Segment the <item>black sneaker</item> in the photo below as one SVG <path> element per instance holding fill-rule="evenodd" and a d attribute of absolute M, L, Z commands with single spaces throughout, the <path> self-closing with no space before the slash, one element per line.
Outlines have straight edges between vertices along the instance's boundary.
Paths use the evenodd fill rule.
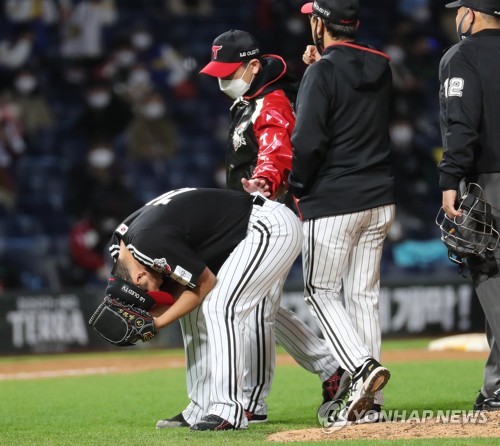
<path fill-rule="evenodd" d="M 493 411 L 495 411 L 500 410 L 500 389 L 498 389 L 493 393 L 493 397 L 489 398 L 485 398 L 482 406 L 482 410 Z M 476 402 L 477 404 L 477 399 Z"/>
<path fill-rule="evenodd" d="M 156 427 L 157 429 L 166 428 L 168 428 L 189 427 L 190 425 L 185 419 L 182 414 L 183 413 L 181 413 L 172 418 L 160 420 L 157 422 Z"/>
<path fill-rule="evenodd" d="M 216 415 L 211 414 L 206 416 L 199 422 L 191 426 L 191 430 L 198 431 L 204 431 L 211 430 L 209 431 L 228 430 L 236 430 L 235 426 L 230 423 L 222 418 Z"/>
<path fill-rule="evenodd" d="M 363 417 L 365 412 L 373 408 L 374 404 L 374 398 L 377 391 L 382 390 L 390 379 L 390 372 L 377 361 L 372 358 L 365 362 L 362 366 L 358 368 L 352 377 L 347 404 L 343 417 L 348 421 L 354 422 Z"/>
<path fill-rule="evenodd" d="M 487 398 L 482 394 L 481 389 L 474 403 L 473 408 L 474 411 L 479 411 L 483 410 L 483 405 L 485 401 Z"/>
<path fill-rule="evenodd" d="M 349 375 L 343 368 L 339 367 L 331 377 L 322 383 L 322 395 L 323 399 L 322 404 L 332 401 L 342 399 L 346 396 L 351 380 Z"/>
<path fill-rule="evenodd" d="M 267 415 L 263 415 L 255 414 L 254 413 L 249 411 L 245 411 L 245 415 L 249 423 L 263 423 L 268 421 L 268 419 Z"/>

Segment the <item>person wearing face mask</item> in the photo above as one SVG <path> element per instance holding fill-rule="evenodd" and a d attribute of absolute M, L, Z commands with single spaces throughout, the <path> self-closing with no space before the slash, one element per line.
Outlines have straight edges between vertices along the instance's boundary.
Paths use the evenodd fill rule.
<path fill-rule="evenodd" d="M 113 92 L 109 84 L 103 80 L 94 81 L 88 86 L 86 98 L 86 109 L 76 124 L 75 130 L 80 132 L 84 138 L 113 140 L 123 133 L 132 118 L 132 114 L 130 106 Z"/>
<path fill-rule="evenodd" d="M 78 163 L 72 167 L 67 178 L 67 183 L 65 188 L 64 207 L 66 211 L 73 219 L 68 239 L 71 268 L 66 278 L 68 285 L 83 285 L 99 282 L 109 273 L 105 263 L 104 253 L 107 241 L 114 228 L 138 203 L 134 193 L 127 184 L 112 147 L 108 141 L 96 141 L 88 150 L 84 164 Z"/>
<path fill-rule="evenodd" d="M 137 106 L 136 113 L 129 126 L 126 133 L 127 137 L 128 154 L 131 159 L 158 162 L 166 159 L 172 156 L 177 150 L 177 136 L 175 126 L 166 112 L 165 100 L 159 92 L 153 91 L 147 95 L 143 101 Z"/>
<path fill-rule="evenodd" d="M 304 241 L 302 254 L 304 274 L 305 298 L 317 320 L 331 350 L 341 365 L 351 376 L 351 384 L 344 406 L 321 407 L 319 413 L 328 417 L 325 423 L 378 421 L 383 400 L 381 391 L 390 378 L 390 371 L 380 364 L 381 336 L 379 312 L 380 266 L 384 241 L 395 217 L 395 190 L 390 157 L 389 131 L 392 78 L 388 55 L 355 39 L 359 23 L 359 5 L 357 0 L 317 0 L 303 5 L 300 12 L 308 15 L 314 47 L 306 49 L 303 59 L 308 65 L 300 85 L 297 100 L 297 122 L 292 136 L 293 158 L 289 183 L 303 221 Z"/>
<path fill-rule="evenodd" d="M 233 99 L 225 169 L 228 188 L 252 193 L 259 192 L 268 198 L 283 201 L 287 187 L 287 176 L 291 166 L 291 149 L 290 136 L 295 122 L 292 104 L 296 89 L 287 75 L 286 64 L 281 57 L 274 55 L 261 55 L 258 44 L 252 34 L 239 30 L 230 30 L 217 37 L 213 43 L 210 63 L 202 69 L 201 73 L 217 78 L 220 90 Z M 333 399 L 338 390 L 342 371 L 322 340 L 292 312 L 279 306 L 283 284 L 282 280 L 275 283 L 269 292 L 245 322 L 245 348 L 246 354 L 244 396 L 244 407 L 249 423 L 266 422 L 268 417 L 266 401 L 274 374 L 276 339 L 303 368 L 318 375 L 323 383 L 322 396 L 324 401 Z M 186 355 L 188 362 L 187 386 L 191 402 L 183 412 L 172 418 L 158 421 L 157 428 L 179 427 L 197 424 L 210 408 L 210 395 L 204 386 L 214 365 L 201 347 L 200 339 L 205 340 L 204 334 L 198 330 L 197 313 L 192 313 L 181 320 L 185 339 Z"/>
<path fill-rule="evenodd" d="M 38 80 L 34 73 L 29 69 L 19 70 L 14 80 L 14 88 L 13 101 L 19 106 L 19 119 L 32 151 L 37 147 L 51 149 L 50 145 L 53 144 L 54 124 L 53 114 L 48 102 L 38 84 Z"/>
<path fill-rule="evenodd" d="M 500 226 L 500 128 L 497 123 L 500 112 L 500 91 L 498 87 L 498 75 L 500 68 L 500 0 L 459 0 L 446 5 L 447 8 L 456 8 L 456 26 L 459 42 L 449 49 L 441 59 L 439 70 L 440 86 L 440 123 L 444 151 L 439 166 L 439 185 L 442 191 L 442 207 L 450 218 L 461 217 L 456 208 L 460 183 L 477 183 L 483 190 L 485 199 L 490 203 L 497 231 Z M 498 292 L 500 285 L 500 248 L 497 246 L 488 262 L 474 264 L 471 273 L 474 287 L 486 317 L 486 330 L 490 351 L 484 370 L 484 382 L 474 404 L 474 410 L 500 410 L 500 303 Z"/>

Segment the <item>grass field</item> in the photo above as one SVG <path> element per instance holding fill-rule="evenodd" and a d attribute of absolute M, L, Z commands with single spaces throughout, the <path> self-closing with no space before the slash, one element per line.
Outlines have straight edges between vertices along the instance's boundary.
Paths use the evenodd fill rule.
<path fill-rule="evenodd" d="M 317 428 L 316 411 L 320 401 L 320 380 L 294 365 L 278 367 L 269 402 L 270 422 L 234 432 L 192 432 L 187 429 L 155 430 L 156 420 L 176 415 L 186 404 L 184 368 L 136 373 L 100 375 L 42 379 L 0 381 L 0 446 L 83 445 L 219 445 L 223 444 L 240 445 L 277 444 L 267 442 L 266 437 L 272 433 L 294 429 Z M 392 371 L 392 378 L 386 389 L 386 409 L 415 410 L 462 409 L 469 410 L 482 380 L 483 360 L 451 361 L 438 361 L 385 363 Z M 439 439 L 369 441 L 365 440 L 336 442 L 332 440 L 325 443 L 339 443 L 343 446 L 388 444 L 395 445 L 476 445 L 499 444 L 499 439 Z M 383 349 L 395 351 L 426 346 L 427 340 L 385 342 Z M 0 365 L 13 361 L 50 361 L 50 357 L 27 357 L 12 359 L 1 359 Z M 145 359 L 151 352 L 130 352 L 112 355 L 144 355 Z M 159 355 L 172 355 L 180 352 L 154 352 Z M 311 442 L 299 444 L 319 444 Z"/>

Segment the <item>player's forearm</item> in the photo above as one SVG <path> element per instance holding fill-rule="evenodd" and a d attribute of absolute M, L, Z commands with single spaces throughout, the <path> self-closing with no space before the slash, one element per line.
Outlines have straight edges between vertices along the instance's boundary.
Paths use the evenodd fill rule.
<path fill-rule="evenodd" d="M 198 285 L 193 289 L 186 288 L 180 295 L 175 304 L 168 308 L 161 314 L 154 318 L 154 323 L 157 330 L 164 328 L 187 314 L 199 306 L 214 287 L 217 280 L 214 274 L 206 267 L 198 281 Z"/>

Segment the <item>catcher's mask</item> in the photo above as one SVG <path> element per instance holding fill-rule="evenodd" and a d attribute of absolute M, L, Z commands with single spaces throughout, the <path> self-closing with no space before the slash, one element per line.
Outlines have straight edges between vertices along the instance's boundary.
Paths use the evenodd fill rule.
<path fill-rule="evenodd" d="M 460 265 L 465 265 L 467 257 L 477 257 L 495 250 L 499 241 L 499 234 L 494 227 L 494 221 L 491 209 L 491 205 L 485 200 L 482 188 L 477 183 L 470 183 L 465 192 L 459 200 L 459 205 L 457 209 L 463 215 L 453 218 L 448 217 L 443 208 L 440 209 L 436 217 L 436 223 L 439 227 L 441 231 L 441 239 L 448 249 L 448 256 L 451 261 Z"/>
<path fill-rule="evenodd" d="M 148 292 L 138 287 L 132 283 L 115 276 L 113 276 L 108 279 L 108 284 L 105 292 L 106 296 L 118 299 L 124 302 L 145 310 L 148 311 L 156 304 L 161 304 L 172 305 L 176 302 L 170 293 L 162 291 L 150 291 Z"/>

